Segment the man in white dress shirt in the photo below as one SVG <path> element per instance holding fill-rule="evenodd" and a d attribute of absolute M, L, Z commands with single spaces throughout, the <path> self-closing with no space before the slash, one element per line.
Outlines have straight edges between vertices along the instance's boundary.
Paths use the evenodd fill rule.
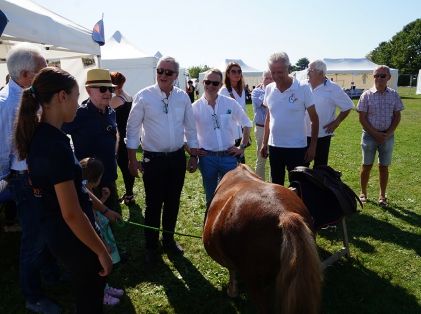
<path fill-rule="evenodd" d="M 313 160 L 315 155 L 317 142 L 318 128 L 319 124 L 317 115 L 309 86 L 301 83 L 289 75 L 289 68 L 290 64 L 288 55 L 283 52 L 271 54 L 268 63 L 274 82 L 266 86 L 264 102 L 268 108 L 268 113 L 266 116 L 264 136 L 261 151 L 262 156 L 266 158 L 268 154 L 268 144 L 269 146 L 269 157 L 271 172 L 272 182 L 277 184 L 284 185 L 285 175 L 285 167 L 289 172 L 298 166 L 304 166 L 305 163 Z M 305 116 L 307 110 L 311 121 L 311 142 L 308 148 L 306 135 Z"/>
<path fill-rule="evenodd" d="M 313 100 L 319 119 L 319 131 L 316 152 L 314 160 L 314 166 L 321 165 L 327 165 L 331 140 L 334 131 L 349 114 L 351 110 L 354 106 L 352 101 L 342 88 L 333 82 L 326 78 L 326 74 L 327 68 L 325 63 L 321 60 L 315 60 L 309 64 L 308 73 L 309 82 L 313 95 Z M 308 114 L 306 114 L 307 134 L 307 142 L 310 146 L 311 138 L 311 122 Z M 340 108 L 340 112 L 336 117 L 336 108 Z"/>
<path fill-rule="evenodd" d="M 235 168 L 238 163 L 238 158 L 244 155 L 244 151 L 249 140 L 250 131 L 252 124 L 244 111 L 238 103 L 230 97 L 222 95 L 218 95 L 218 91 L 222 84 L 222 80 L 223 76 L 221 71 L 217 69 L 210 69 L 205 74 L 203 82 L 204 86 L 204 93 L 202 97 L 193 104 L 193 111 L 195 119 L 200 150 L 198 151 L 199 161 L 199 168 L 201 172 L 206 196 L 206 204 L 208 209 L 211 202 L 213 195 L 218 183 L 227 172 Z M 236 136 L 235 127 L 237 124 L 242 126 L 242 139 L 239 147 L 235 147 L 235 140 Z"/>
<path fill-rule="evenodd" d="M 195 154 L 198 147 L 196 129 L 190 100 L 186 92 L 172 85 L 178 76 L 179 65 L 173 57 L 164 57 L 159 60 L 157 67 L 157 83 L 143 89 L 135 96 L 127 125 L 127 140 L 126 145 L 128 149 L 129 161 L 129 170 L 133 176 L 138 176 L 138 170 L 143 174 L 146 201 L 145 224 L 156 228 L 160 227 L 161 214 L 162 210 L 162 225 L 164 230 L 174 232 L 179 209 L 180 197 L 184 182 L 186 167 L 186 159 L 184 151 L 184 136 L 192 153 Z M 159 232 L 149 229 L 145 229 L 146 251 L 145 261 L 151 263 L 157 259 Z M 174 240 L 173 233 L 163 233 L 162 245 L 168 253 L 183 254 L 183 248 Z M 140 143 L 143 151 L 143 162 L 138 162 L 136 158 L 136 151 Z M 196 158 L 191 158 L 189 167 L 192 171 L 197 167 Z"/>

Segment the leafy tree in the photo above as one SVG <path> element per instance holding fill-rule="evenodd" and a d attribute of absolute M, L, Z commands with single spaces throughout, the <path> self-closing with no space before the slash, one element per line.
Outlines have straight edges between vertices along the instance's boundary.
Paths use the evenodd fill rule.
<path fill-rule="evenodd" d="M 384 64 L 397 69 L 402 73 L 406 73 L 411 74 L 418 73 L 418 71 L 421 67 L 421 19 L 418 19 L 406 25 L 401 31 L 394 35 L 390 41 L 380 43 L 379 46 L 369 53 L 367 57 L 374 62 L 378 64 Z"/>
<path fill-rule="evenodd" d="M 296 62 L 296 64 L 291 66 L 291 71 L 300 71 L 305 69 L 309 66 L 307 65 L 311 62 L 305 57 L 301 58 Z"/>
<path fill-rule="evenodd" d="M 189 68 L 188 69 L 189 76 L 192 78 L 197 78 L 199 77 L 199 73 L 206 71 L 210 69 L 207 65 L 202 65 L 198 66 L 193 66 Z"/>

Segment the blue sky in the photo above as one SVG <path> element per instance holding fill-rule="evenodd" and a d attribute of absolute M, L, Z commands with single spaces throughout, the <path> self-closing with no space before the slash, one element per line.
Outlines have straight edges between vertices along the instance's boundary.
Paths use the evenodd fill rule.
<path fill-rule="evenodd" d="M 321 58 L 354 58 L 363 57 L 383 41 L 388 40 L 410 22 L 421 17 L 421 0 L 386 1 L 382 0 L 322 1 L 303 0 L 299 1 L 272 0 L 242 1 L 215 0 L 201 1 L 151 0 L 147 1 L 121 0 L 95 0 L 91 1 L 83 0 L 33 0 L 37 3 L 89 29 L 104 15 L 105 35 L 107 40 L 117 29 L 138 48 L 152 55 L 159 50 L 162 54 L 174 56 L 185 67 L 204 64 L 211 66 L 218 66 L 224 58 L 239 58 L 251 66 L 261 69 L 266 68 L 266 61 L 271 52 L 284 51 L 288 53 L 293 64 L 303 56 L 310 59 Z"/>

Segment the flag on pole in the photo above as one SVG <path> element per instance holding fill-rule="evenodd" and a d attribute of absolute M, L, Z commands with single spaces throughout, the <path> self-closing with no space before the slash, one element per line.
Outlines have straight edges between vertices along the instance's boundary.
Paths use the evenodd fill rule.
<path fill-rule="evenodd" d="M 105 44 L 104 27 L 103 20 L 103 16 L 101 20 L 100 20 L 94 25 L 92 33 L 92 39 L 101 46 L 102 46 Z"/>
<path fill-rule="evenodd" d="M 8 23 L 8 20 L 6 16 L 2 10 L 0 10 L 0 36 L 1 36 L 5 28 L 7 23 Z"/>

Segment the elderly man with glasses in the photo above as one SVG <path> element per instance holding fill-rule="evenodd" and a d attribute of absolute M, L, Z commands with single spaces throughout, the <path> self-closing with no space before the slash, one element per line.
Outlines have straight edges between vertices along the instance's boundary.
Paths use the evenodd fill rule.
<path fill-rule="evenodd" d="M 112 83 L 110 73 L 107 69 L 90 69 L 87 74 L 87 80 L 85 86 L 89 96 L 88 101 L 79 106 L 76 116 L 73 122 L 63 126 L 63 130 L 67 133 L 71 135 L 74 147 L 76 157 L 80 160 L 90 157 L 94 157 L 102 161 L 104 165 L 104 172 L 99 186 L 94 190 L 97 197 L 101 198 L 102 194 L 110 195 L 104 205 L 114 210 L 119 210 L 118 198 L 115 180 L 117 179 L 117 164 L 116 160 L 117 138 L 117 128 L 115 111 L 110 107 L 110 103 L 115 86 Z"/>
<path fill-rule="evenodd" d="M 173 238 L 179 209 L 180 197 L 184 183 L 186 168 L 186 158 L 184 150 L 184 137 L 191 152 L 194 156 L 198 147 L 196 129 L 190 100 L 186 92 L 174 86 L 179 70 L 179 63 L 173 57 L 163 57 L 157 63 L 157 83 L 143 89 L 136 94 L 128 120 L 126 145 L 128 150 L 129 162 L 129 169 L 133 176 L 138 176 L 138 170 L 143 174 L 146 207 L 145 214 L 145 224 L 152 227 L 159 228 L 162 214 L 162 223 L 163 229 L 170 232 L 163 233 L 162 245 L 166 252 L 176 254 L 183 254 L 183 249 Z M 145 229 L 146 250 L 145 263 L 152 264 L 158 259 L 159 234 L 156 230 Z M 137 161 L 136 152 L 141 143 L 143 151 L 142 163 Z M 194 171 L 197 167 L 196 158 L 190 158 L 189 170 Z"/>
<path fill-rule="evenodd" d="M 198 150 L 199 162 L 199 168 L 201 172 L 206 196 L 206 206 L 208 209 L 218 183 L 227 172 L 235 168 L 238 163 L 238 158 L 244 155 L 244 151 L 249 140 L 249 136 L 252 123 L 240 105 L 233 98 L 222 95 L 217 95 L 222 83 L 223 76 L 221 71 L 217 69 L 210 69 L 205 74 L 203 82 L 204 86 L 204 93 L 200 99 L 193 103 L 193 111 L 195 119 L 200 150 Z M 236 129 L 237 124 L 242 126 L 242 137 L 240 147 L 235 147 Z"/>
<path fill-rule="evenodd" d="M 386 194 L 389 173 L 388 168 L 391 163 L 394 144 L 394 133 L 401 119 L 401 112 L 404 108 L 403 104 L 397 92 L 386 86 L 391 77 L 389 67 L 382 65 L 374 70 L 373 75 L 375 85 L 361 95 L 357 108 L 359 115 L 359 120 L 363 128 L 361 143 L 362 153 L 363 158 L 360 176 L 360 180 L 361 190 L 360 199 L 363 203 L 367 201 L 367 187 L 372 167 L 377 150 L 378 152 L 379 174 L 380 191 L 378 202 L 380 206 L 384 207 L 388 205 Z"/>
<path fill-rule="evenodd" d="M 314 166 L 323 165 L 327 165 L 331 139 L 334 134 L 333 132 L 337 129 L 342 121 L 347 117 L 354 106 L 352 101 L 342 88 L 327 78 L 326 77 L 327 66 L 322 60 L 315 60 L 309 64 L 308 73 L 308 82 L 313 94 L 313 99 L 319 120 L 319 130 L 317 142 L 316 152 L 314 160 Z M 308 147 L 311 141 L 311 123 L 309 115 L 306 112 L 307 138 Z M 336 109 L 340 109 L 340 113 L 336 116 Z M 307 162 L 306 166 L 310 165 Z"/>

